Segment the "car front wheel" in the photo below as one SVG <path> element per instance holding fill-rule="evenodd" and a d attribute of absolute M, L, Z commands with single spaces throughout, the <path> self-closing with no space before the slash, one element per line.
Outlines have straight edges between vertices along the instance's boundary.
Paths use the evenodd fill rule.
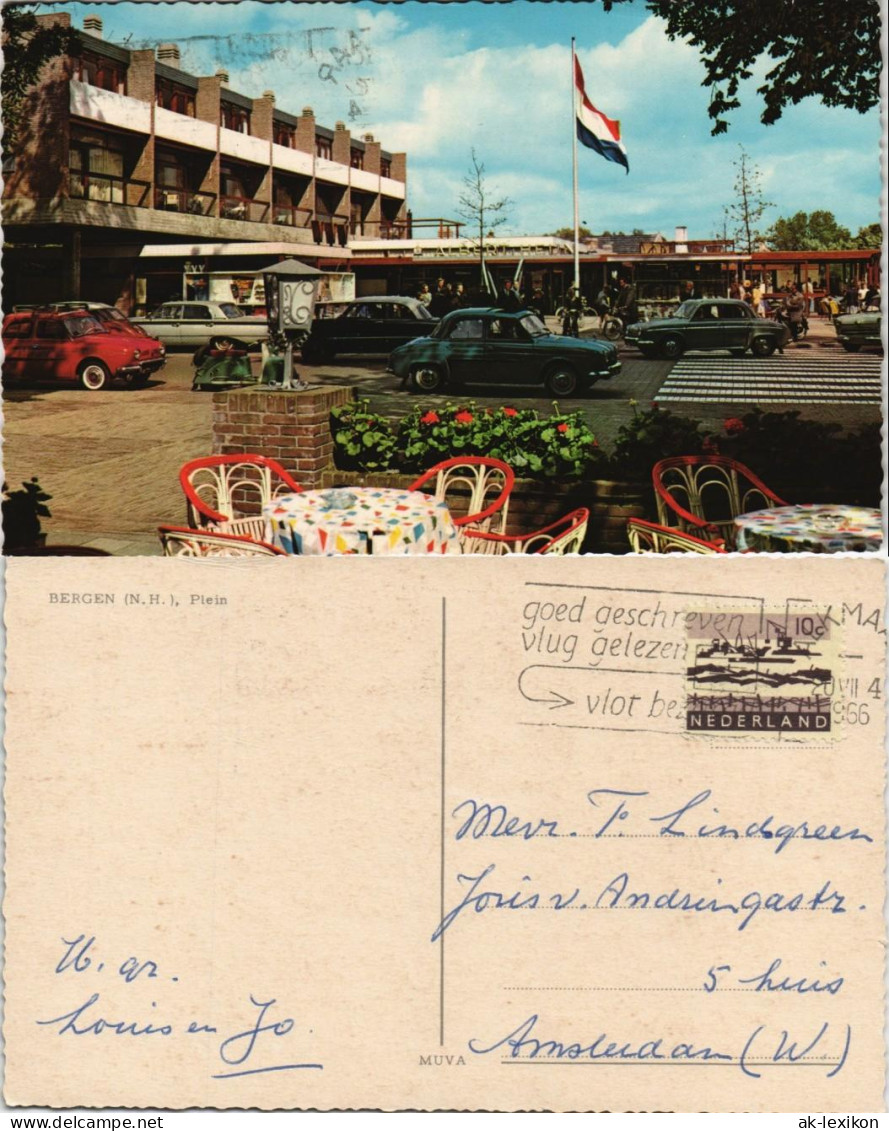
<path fill-rule="evenodd" d="M 432 393 L 441 391 L 445 384 L 444 374 L 436 367 L 428 365 L 417 365 L 412 368 L 410 374 L 410 386 L 413 391 L 420 393 Z"/>
<path fill-rule="evenodd" d="M 774 342 L 770 339 L 765 337 L 758 337 L 753 340 L 751 346 L 753 354 L 758 357 L 769 357 L 775 352 L 776 346 Z"/>
<path fill-rule="evenodd" d="M 662 356 L 670 360 L 674 360 L 680 358 L 684 351 L 684 345 L 681 339 L 674 335 L 669 335 L 662 340 L 661 345 L 661 352 Z"/>
<path fill-rule="evenodd" d="M 571 396 L 577 391 L 578 381 L 576 373 L 569 366 L 560 364 L 552 368 L 545 377 L 544 384 L 549 393 L 558 397 L 566 397 Z"/>
<path fill-rule="evenodd" d="M 80 367 L 78 374 L 82 387 L 90 391 L 98 391 L 110 384 L 111 374 L 105 364 L 98 360 L 91 359 L 84 362 Z"/>

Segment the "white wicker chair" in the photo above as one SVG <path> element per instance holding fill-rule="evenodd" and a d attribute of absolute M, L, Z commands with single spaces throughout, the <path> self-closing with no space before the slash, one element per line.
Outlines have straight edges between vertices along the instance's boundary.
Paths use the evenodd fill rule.
<path fill-rule="evenodd" d="M 428 486 L 434 479 L 434 498 L 448 502 L 454 523 L 463 541 L 463 528 L 471 525 L 474 529 L 501 533 L 505 530 L 509 497 L 515 482 L 514 472 L 506 463 L 493 457 L 475 456 L 457 456 L 435 465 L 420 476 L 410 487 L 411 491 L 428 491 Z"/>
<path fill-rule="evenodd" d="M 205 529 L 196 529 L 181 527 L 162 526 L 157 528 L 165 556 L 176 557 L 242 557 L 287 556 L 284 551 L 269 543 L 243 536 Z"/>
<path fill-rule="evenodd" d="M 258 454 L 213 455 L 190 461 L 180 469 L 180 482 L 187 499 L 187 520 L 190 527 L 198 527 L 251 537 L 260 541 L 268 540 L 268 525 L 260 512 L 263 506 L 282 493 L 299 493 L 300 487 L 277 461 Z M 238 508 L 245 505 L 254 513 L 240 514 Z"/>
<path fill-rule="evenodd" d="M 588 508 L 578 508 L 540 530 L 521 535 L 511 534 L 499 534 L 473 528 L 464 528 L 462 552 L 466 554 L 478 554 L 499 556 L 511 554 L 551 554 L 562 555 L 579 553 L 586 537 L 589 514 Z"/>

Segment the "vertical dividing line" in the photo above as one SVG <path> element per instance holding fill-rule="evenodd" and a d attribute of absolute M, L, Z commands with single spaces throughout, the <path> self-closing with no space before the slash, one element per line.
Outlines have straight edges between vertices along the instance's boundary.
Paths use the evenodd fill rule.
<path fill-rule="evenodd" d="M 441 739 L 440 764 L 440 923 L 444 921 L 445 913 L 445 811 L 446 789 L 446 598 L 442 596 L 441 615 Z M 439 936 L 439 977 L 440 981 L 439 1000 L 439 1045 L 444 1047 L 444 1002 L 445 998 L 444 979 L 445 945 L 444 931 Z"/>

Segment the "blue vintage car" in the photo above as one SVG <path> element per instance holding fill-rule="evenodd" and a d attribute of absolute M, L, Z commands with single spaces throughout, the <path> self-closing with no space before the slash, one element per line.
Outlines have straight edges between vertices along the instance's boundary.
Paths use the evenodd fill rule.
<path fill-rule="evenodd" d="M 749 350 L 757 357 L 771 356 L 777 348 L 782 351 L 789 335 L 785 326 L 778 322 L 758 317 L 744 301 L 718 298 L 684 301 L 671 316 L 633 324 L 627 327 L 625 337 L 627 344 L 636 346 L 645 357 L 661 356 L 670 359 L 677 359 L 687 351 L 728 350 L 733 356 L 742 356 Z"/>
<path fill-rule="evenodd" d="M 527 310 L 508 312 L 494 308 L 468 308 L 447 313 L 429 336 L 415 339 L 395 349 L 389 357 L 389 371 L 406 381 L 413 392 L 434 393 L 475 384 L 544 387 L 554 396 L 567 397 L 591 386 L 595 381 L 617 375 L 621 368 L 615 347 L 609 343 L 551 334 L 538 316 Z"/>

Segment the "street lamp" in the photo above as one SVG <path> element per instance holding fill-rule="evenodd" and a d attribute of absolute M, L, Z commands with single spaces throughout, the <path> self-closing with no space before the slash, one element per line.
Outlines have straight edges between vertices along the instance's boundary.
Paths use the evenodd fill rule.
<path fill-rule="evenodd" d="M 319 277 L 324 273 L 316 268 L 289 258 L 262 271 L 270 339 L 276 349 L 283 351 L 284 359 L 282 389 L 304 389 L 309 386 L 297 374 L 294 382 L 293 347 L 307 337 L 311 327 Z"/>

